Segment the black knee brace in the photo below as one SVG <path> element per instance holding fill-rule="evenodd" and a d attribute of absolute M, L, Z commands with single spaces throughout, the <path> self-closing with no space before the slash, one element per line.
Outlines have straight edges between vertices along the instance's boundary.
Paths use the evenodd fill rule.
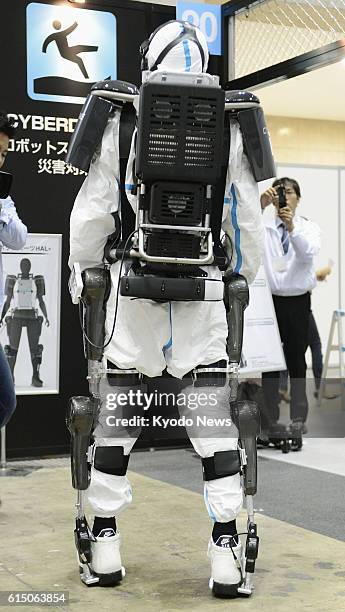
<path fill-rule="evenodd" d="M 12 375 L 13 376 L 15 364 L 16 362 L 18 350 L 11 347 L 10 345 L 6 345 L 5 347 L 4 345 L 4 351 L 11 371 Z"/>
<path fill-rule="evenodd" d="M 120 476 L 124 476 L 126 473 L 129 461 L 129 455 L 124 455 L 124 450 L 122 446 L 97 446 L 95 451 L 93 464 L 95 469 L 101 472 L 112 475 Z"/>
<path fill-rule="evenodd" d="M 41 365 L 42 361 L 43 346 L 42 344 L 38 344 L 37 347 L 36 352 L 31 353 L 31 357 L 32 363 L 34 367 L 35 368 Z"/>
<path fill-rule="evenodd" d="M 18 349 L 14 349 L 9 345 L 5 345 L 4 347 L 4 351 L 7 358 L 10 357 L 16 357 L 18 352 Z"/>
<path fill-rule="evenodd" d="M 241 472 L 241 464 L 239 452 L 238 450 L 230 450 L 228 451 L 223 451 L 217 452 L 211 457 L 202 459 L 203 473 L 203 479 L 206 481 L 214 480 L 228 476 L 232 476 Z"/>

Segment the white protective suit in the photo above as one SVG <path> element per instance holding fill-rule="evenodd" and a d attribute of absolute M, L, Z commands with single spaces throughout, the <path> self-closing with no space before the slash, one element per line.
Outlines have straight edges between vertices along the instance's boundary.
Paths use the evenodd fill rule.
<path fill-rule="evenodd" d="M 223 302 L 181 302 L 157 303 L 153 301 L 119 296 L 116 329 L 111 342 L 105 350 L 105 357 L 119 368 L 133 368 L 150 377 L 159 377 L 165 368 L 173 377 L 180 378 L 197 366 L 210 364 L 227 358 L 226 349 L 227 325 Z M 70 254 L 69 265 L 79 262 L 82 269 L 99 266 L 103 260 L 103 253 L 107 238 L 115 229 L 112 213 L 119 210 L 120 189 L 119 150 L 119 126 L 120 112 L 116 111 L 105 130 L 100 150 L 93 161 L 88 175 L 77 196 L 71 216 L 70 229 Z M 263 246 L 263 227 L 258 188 L 243 150 L 242 136 L 237 121 L 231 120 L 231 145 L 223 211 L 223 229 L 230 235 L 233 246 L 232 265 L 235 271 L 244 275 L 251 284 L 260 264 Z M 126 476 L 115 476 L 101 472 L 92 467 L 88 499 L 95 516 L 117 516 L 131 502 L 131 488 Z M 235 519 L 242 505 L 240 475 L 236 475 L 205 482 L 205 501 L 209 514 L 214 521 L 226 522 Z M 196 451 L 201 457 L 211 457 L 217 451 L 233 450 L 237 448 L 237 431 L 233 427 L 231 436 L 220 429 L 197 436 L 187 431 Z M 181 70 L 203 71 L 196 43 L 184 41 L 170 51 L 159 68 Z M 104 403 L 95 432 L 95 446 L 123 446 L 125 454 L 129 454 L 139 432 L 132 433 L 130 438 L 126 429 L 106 427 L 104 419 L 107 412 Z M 176 23 L 161 29 L 151 42 L 148 57 L 149 65 L 168 41 L 176 37 Z M 113 324 L 119 269 L 118 261 L 111 266 L 112 289 L 107 305 L 106 332 L 110 333 Z M 204 409 L 204 413 L 213 417 L 229 417 L 229 387 L 216 388 L 218 401 L 217 406 Z M 134 180 L 132 175 L 135 135 L 133 135 L 131 151 L 127 167 L 126 188 L 132 207 L 136 209 L 137 199 L 130 192 Z M 222 278 L 218 267 L 204 267 L 211 278 Z M 117 391 L 104 382 L 102 394 Z M 206 42 L 198 30 L 198 36 L 208 57 Z M 184 391 L 187 395 L 194 390 L 191 385 Z M 210 388 L 201 387 L 198 392 L 209 391 Z M 186 413 L 180 407 L 180 414 Z"/>

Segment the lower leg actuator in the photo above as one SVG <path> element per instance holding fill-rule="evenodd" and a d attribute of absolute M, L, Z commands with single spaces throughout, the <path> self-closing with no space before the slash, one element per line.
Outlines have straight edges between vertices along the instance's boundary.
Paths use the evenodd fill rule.
<path fill-rule="evenodd" d="M 85 517 L 76 517 L 76 527 L 74 532 L 75 538 L 75 542 L 79 558 L 81 562 L 89 564 L 91 561 L 91 540 L 94 539 L 92 533 L 89 528 L 88 524 Z"/>
<path fill-rule="evenodd" d="M 248 523 L 248 531 L 246 543 L 246 550 L 245 554 L 246 562 L 245 571 L 250 573 L 254 573 L 255 569 L 255 563 L 258 556 L 259 542 L 259 538 L 257 535 L 257 527 L 255 523 Z"/>
<path fill-rule="evenodd" d="M 232 419 L 238 429 L 241 446 L 244 450 L 246 456 L 244 468 L 244 482 L 246 495 L 254 495 L 257 490 L 257 444 L 256 440 L 260 430 L 260 417 L 258 405 L 252 401 L 239 401 L 231 404 L 231 413 Z"/>
<path fill-rule="evenodd" d="M 88 586 L 91 586 L 99 583 L 99 579 L 94 573 L 91 568 L 92 552 L 91 545 L 95 538 L 90 529 L 85 516 L 83 513 L 82 493 L 78 491 L 78 515 L 76 519 L 76 526 L 74 532 L 75 541 L 78 557 L 79 569 L 81 581 Z"/>
<path fill-rule="evenodd" d="M 244 460 L 243 468 L 244 484 L 248 517 L 247 526 L 247 535 L 245 551 L 243 562 L 243 579 L 242 583 L 238 589 L 238 594 L 244 596 L 250 596 L 253 590 L 252 577 L 255 570 L 255 563 L 258 555 L 259 541 L 257 534 L 257 527 L 255 523 L 253 497 L 257 490 L 257 437 L 260 431 L 260 417 L 258 405 L 252 401 L 241 401 L 231 404 L 232 418 L 238 428 L 240 443 Z"/>
<path fill-rule="evenodd" d="M 73 488 L 81 491 L 87 489 L 89 485 L 89 469 L 87 457 L 91 434 L 98 406 L 96 401 L 93 398 L 80 396 L 70 398 L 69 411 L 66 418 L 66 423 L 71 435 L 71 460 L 72 482 Z"/>
<path fill-rule="evenodd" d="M 255 563 L 258 556 L 259 542 L 259 538 L 257 535 L 257 526 L 249 517 L 247 525 L 247 535 L 245 553 L 244 558 L 245 562 L 244 567 L 244 575 L 242 583 L 238 590 L 238 594 L 244 596 L 250 596 L 253 591 L 252 577 L 255 570 Z M 254 518 L 254 512 L 251 516 Z M 249 515 L 249 508 L 248 513 Z"/>

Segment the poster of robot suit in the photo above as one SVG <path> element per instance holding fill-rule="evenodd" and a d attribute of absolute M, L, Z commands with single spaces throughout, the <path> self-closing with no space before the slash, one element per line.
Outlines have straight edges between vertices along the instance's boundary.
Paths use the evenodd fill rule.
<path fill-rule="evenodd" d="M 4 302 L 1 308 L 0 318 L 1 322 L 0 330 L 2 341 L 15 383 L 16 393 L 20 395 L 54 393 L 59 393 L 59 354 L 61 243 L 61 235 L 51 235 L 29 234 L 25 245 L 21 251 L 14 251 L 3 249 L 4 271 Z"/>
<path fill-rule="evenodd" d="M 98 82 L 83 106 L 66 161 L 89 172 L 74 203 L 70 225 L 70 289 L 73 302 L 83 307 L 83 339 L 88 364 L 90 397 L 72 397 L 67 422 L 71 437 L 72 483 L 78 495 L 75 533 L 81 580 L 86 585 L 117 585 L 123 578 L 118 519 L 132 501 L 132 490 L 126 474 L 130 453 L 146 421 L 144 409 L 135 401 L 152 379 L 167 372 L 181 389 L 176 404 L 203 469 L 205 506 L 212 522 L 208 551 L 211 567 L 210 587 L 215 596 L 250 595 L 258 545 L 252 498 L 256 491 L 256 436 L 259 430 L 257 407 L 249 402 L 236 402 L 237 378 L 242 346 L 243 312 L 248 302 L 248 287 L 258 272 L 263 246 L 263 228 L 257 182 L 276 173 L 260 101 L 250 92 L 223 92 L 218 77 L 207 74 L 208 50 L 204 34 L 188 22 L 172 21 L 157 28 L 141 46 L 143 84 L 140 89 L 122 81 Z M 244 491 L 248 515 L 247 538 L 242 542 L 237 533 L 236 518 L 242 507 Z M 92 516 L 90 527 L 84 506 L 86 501 Z"/>

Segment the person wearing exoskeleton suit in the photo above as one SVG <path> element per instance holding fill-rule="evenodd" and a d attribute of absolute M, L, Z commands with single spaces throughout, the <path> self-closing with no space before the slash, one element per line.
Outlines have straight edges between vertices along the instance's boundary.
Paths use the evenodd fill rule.
<path fill-rule="evenodd" d="M 72 484 L 78 491 L 78 513 L 75 531 L 81 578 L 85 584 L 117 584 L 124 575 L 120 554 L 120 538 L 116 520 L 132 501 L 132 490 L 126 475 L 129 454 L 141 430 L 112 424 L 106 398 L 111 394 L 135 392 L 150 378 L 160 376 L 164 370 L 182 383 L 185 398 L 194 393 L 217 394 L 217 405 L 198 406 L 199 414 L 214 418 L 233 416 L 230 428 L 187 426 L 188 435 L 203 464 L 205 505 L 214 524 L 208 550 L 211 561 L 211 584 L 214 594 L 224 596 L 250 595 L 258 544 L 252 499 L 256 489 L 256 437 L 259 427 L 256 406 L 251 402 L 236 403 L 237 370 L 241 355 L 244 309 L 248 302 L 248 285 L 256 276 L 263 248 L 263 231 L 257 182 L 274 174 L 274 165 L 259 99 L 247 92 L 227 92 L 226 97 L 216 78 L 206 73 L 209 52 L 202 32 L 187 22 L 172 21 L 159 27 L 141 47 L 143 79 L 139 97 L 135 86 L 121 81 L 96 83 L 84 106 L 69 148 L 68 161 L 89 171 L 74 204 L 70 225 L 70 288 L 73 301 L 83 308 L 83 336 L 88 363 L 91 398 L 72 397 L 67 422 L 71 434 Z M 242 506 L 242 476 L 248 508 L 248 532 L 245 551 L 237 535 L 236 518 Z M 242 133 L 249 116 L 254 144 L 248 139 L 248 150 L 256 147 L 259 155 L 245 155 Z M 138 409 L 129 404 L 115 409 L 116 417 L 131 417 Z M 88 525 L 84 511 L 84 490 L 94 517 L 92 531 Z M 104 254 L 111 263 L 109 285 Z M 192 416 L 188 408 L 179 406 L 180 415 Z M 91 431 L 93 443 L 87 454 Z M 134 210 L 136 221 L 128 222 Z M 187 104 L 189 116 L 182 115 Z"/>
<path fill-rule="evenodd" d="M 34 275 L 30 273 L 31 267 L 31 263 L 29 259 L 23 258 L 20 263 L 20 268 L 21 272 L 17 275 L 7 275 L 5 283 L 5 290 L 6 300 L 4 304 L 1 319 L 3 319 L 11 306 L 13 304 L 10 314 L 5 319 L 9 343 L 4 349 L 13 377 L 23 327 L 27 327 L 27 333 L 33 371 L 31 385 L 37 387 L 41 387 L 43 383 L 39 375 L 39 371 L 42 360 L 43 344 L 39 343 L 42 327 L 43 317 L 38 314 L 38 310 L 36 306 L 36 300 L 44 316 L 46 325 L 49 326 L 49 322 L 47 312 L 46 305 L 43 298 L 45 294 L 45 281 L 42 275 Z"/>

